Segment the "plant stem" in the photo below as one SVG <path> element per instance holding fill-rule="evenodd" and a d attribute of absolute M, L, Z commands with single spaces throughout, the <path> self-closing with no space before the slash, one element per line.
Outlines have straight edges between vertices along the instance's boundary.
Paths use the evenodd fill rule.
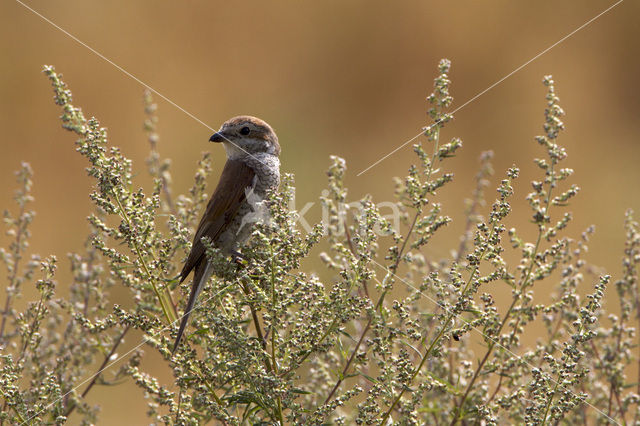
<path fill-rule="evenodd" d="M 45 296 L 44 293 L 44 288 L 40 292 L 41 296 L 37 306 L 37 309 L 34 316 L 33 322 L 30 327 L 28 335 L 25 339 L 24 343 L 19 356 L 16 362 L 16 365 L 20 363 L 24 357 L 30 341 L 37 328 L 39 328 L 39 319 L 38 319 L 41 314 L 41 309 L 42 309 Z"/>
<path fill-rule="evenodd" d="M 556 393 L 559 385 L 559 381 L 556 381 L 553 391 L 550 397 L 549 398 L 545 408 L 544 416 L 543 417 L 542 426 L 546 425 L 548 413 L 551 406 L 551 404 Z"/>
<path fill-rule="evenodd" d="M 357 352 L 372 324 L 373 316 L 369 316 L 368 320 L 355 347 L 352 352 L 339 377 L 336 383 L 327 397 L 324 402 L 323 405 L 327 404 L 331 399 L 340 385 L 343 381 L 345 376 L 353 361 Z M 422 210 L 418 209 L 409 228 L 407 235 L 404 240 L 395 262 L 389 270 L 391 275 L 394 275 L 399 265 L 403 252 L 406 248 L 407 242 L 411 235 L 421 211 Z M 382 304 L 387 293 L 387 290 L 383 290 L 375 306 L 374 310 L 378 310 Z"/>
<path fill-rule="evenodd" d="M 20 422 L 21 425 L 26 424 L 28 420 L 24 418 L 20 412 L 18 411 L 17 407 L 13 407 L 13 409 Z M 4 401 L 2 409 L 0 412 L 4 413 L 7 406 L 7 403 L 8 399 L 7 394 L 3 392 L 1 388 L 0 389 L 0 393 L 3 397 Z M 0 426 L 4 425 L 4 420 L 0 420 Z"/>
<path fill-rule="evenodd" d="M 265 353 L 264 362 L 266 370 L 273 373 L 271 362 L 270 364 L 268 356 L 266 353 L 266 341 L 260 325 L 259 319 L 256 311 L 252 303 L 247 302 L 248 306 L 249 306 L 256 331 L 256 335 L 261 343 L 262 348 Z M 242 283 L 240 283 L 240 286 L 246 296 L 249 296 L 251 293 L 249 289 Z"/>
<path fill-rule="evenodd" d="M 6 285 L 7 295 L 4 308 L 2 312 L 2 321 L 0 325 L 0 341 L 3 339 L 4 335 L 7 317 L 11 306 L 12 296 L 13 296 L 9 289 L 13 289 L 15 292 L 15 284 L 19 263 L 21 259 L 20 249 L 21 241 L 23 234 L 23 223 L 21 220 L 16 233 L 15 242 L 15 251 L 13 254 L 14 261 L 13 270 L 7 286 Z M 19 217 L 22 218 L 25 212 L 25 208 L 23 204 L 20 209 Z"/>
<path fill-rule="evenodd" d="M 345 366 L 337 382 L 326 399 L 323 405 L 328 403 L 342 382 L 357 352 L 372 324 L 373 318 L 374 317 L 370 316 L 354 349 Z M 396 274 L 400 262 L 416 223 L 422 211 L 421 207 L 417 207 L 416 212 L 411 223 L 402 245 L 398 253 L 396 260 L 389 270 L 387 276 Z M 425 174 L 426 175 L 425 182 L 429 182 L 434 169 L 433 166 L 437 159 L 439 144 L 439 127 L 437 127 L 433 135 L 434 147 L 432 156 Z M 375 310 L 378 310 L 382 304 L 387 293 L 387 290 L 383 290 L 375 306 Z M 388 418 L 389 411 L 385 417 Z M 423 359 L 420 365 L 424 363 Z"/>
<path fill-rule="evenodd" d="M 161 293 L 149 268 L 142 254 L 142 252 L 135 238 L 132 238 L 132 243 L 137 256 L 149 280 L 163 311 L 165 317 L 169 324 L 173 324 L 178 318 L 177 313 L 175 310 L 175 305 L 171 299 L 171 295 L 166 292 L 166 288 L 162 289 L 165 291 Z M 112 192 L 119 208 L 121 217 L 122 217 L 130 228 L 132 227 L 132 223 L 122 204 L 118 195 L 114 190 Z M 172 309 L 170 311 L 166 304 L 169 303 Z M 150 252 L 152 259 L 154 256 L 152 252 Z"/>
<path fill-rule="evenodd" d="M 535 264 L 535 259 L 538 253 L 544 229 L 544 225 L 539 225 L 538 230 L 538 235 L 531 259 L 531 263 L 521 284 L 519 293 L 515 296 L 502 321 L 498 329 L 495 334 L 497 338 L 506 324 L 515 306 L 531 283 L 530 280 Z M 467 387 L 463 397 L 455 411 L 451 426 L 456 424 L 465 402 L 482 369 L 489 358 L 489 357 L 498 341 L 491 339 L 485 354 L 475 371 L 473 376 Z M 552 160 L 549 172 L 552 180 L 549 183 L 545 205 L 545 214 L 548 215 L 550 206 L 552 189 L 555 185 L 555 180 L 553 180 L 554 163 Z M 518 317 L 513 331 L 516 332 L 521 321 L 521 317 Z"/>
<path fill-rule="evenodd" d="M 270 276 L 271 284 L 272 308 L 271 331 L 271 350 L 272 368 L 274 376 L 278 376 L 278 367 L 276 359 L 276 344 L 277 340 L 276 337 L 277 333 L 276 324 L 276 318 L 277 298 L 275 286 L 276 284 L 276 276 L 275 271 L 273 247 L 270 244 L 270 254 L 271 272 Z M 277 412 L 281 426 L 284 426 L 284 421 L 282 409 L 282 403 L 280 394 L 278 392 L 277 397 Z"/>
<path fill-rule="evenodd" d="M 130 325 L 127 325 L 123 331 L 118 338 L 117 338 L 108 354 L 105 357 L 102 363 L 93 377 L 91 381 L 87 387 L 83 392 L 80 397 L 84 399 L 89 392 L 95 384 L 102 371 L 104 370 L 112 356 L 113 356 L 118 347 L 122 342 L 125 336 L 130 329 Z M 74 404 L 67 408 L 68 409 L 63 416 L 67 417 L 73 412 L 77 405 L 78 404 Z"/>
<path fill-rule="evenodd" d="M 204 375 L 200 369 L 196 364 L 192 364 L 196 371 L 195 372 L 198 377 L 202 383 L 206 386 L 212 396 L 220 408 L 224 410 L 224 406 L 223 401 L 219 398 L 215 392 L 215 390 L 212 386 L 210 382 L 204 377 Z M 222 420 L 222 422 L 225 426 L 227 424 L 226 421 Z"/>
<path fill-rule="evenodd" d="M 383 417 L 382 424 L 384 425 L 390 416 L 395 407 L 402 397 L 405 391 L 419 373 L 432 351 L 443 336 L 449 324 L 456 314 L 456 311 L 450 310 L 440 330 L 433 340 L 422 358 L 420 363 L 410 378 L 407 383 L 405 383 L 398 395 L 393 401 L 391 405 Z M 476 264 L 473 269 L 460 295 L 464 297 L 468 291 L 471 284 L 475 276 L 479 269 L 479 264 Z M 490 230 L 487 240 L 491 240 L 496 229 L 495 224 L 492 224 Z M 486 254 L 488 247 L 486 244 L 479 257 L 479 260 L 483 259 Z M 466 395 L 459 404 L 462 406 Z"/>
<path fill-rule="evenodd" d="M 320 338 L 315 344 L 313 348 L 307 351 L 298 361 L 285 371 L 280 373 L 281 377 L 285 376 L 294 369 L 295 365 L 300 365 L 310 356 L 314 349 L 318 347 L 331 333 L 338 322 L 338 318 L 339 317 L 335 316 L 331 323 Z M 356 259 L 358 257 L 354 247 L 352 241 L 346 222 L 344 222 L 345 235 L 347 238 L 348 246 L 350 250 Z M 369 294 L 366 285 L 366 280 L 363 284 L 365 291 L 366 296 L 369 297 Z M 352 284 L 346 294 L 350 294 L 355 284 Z M 356 276 L 353 281 L 355 283 L 359 280 L 359 276 L 356 272 Z"/>
<path fill-rule="evenodd" d="M 338 388 L 342 382 L 344 377 L 352 362 L 361 344 L 371 325 L 372 321 L 370 317 L 364 328 L 356 345 L 343 369 L 341 374 L 338 379 L 331 391 L 323 403 L 323 405 L 327 404 L 331 399 Z"/>
<path fill-rule="evenodd" d="M 462 398 L 455 411 L 451 426 L 455 425 L 458 421 L 458 417 L 475 382 L 479 376 L 480 372 L 487 361 L 497 342 L 496 340 L 492 339 L 488 346 L 487 351 L 478 365 L 471 380 L 468 385 Z M 519 296 L 516 296 L 513 300 L 504 317 L 495 335 L 499 336 L 516 304 L 519 300 Z M 522 286 L 520 294 L 524 292 L 527 286 L 529 276 L 533 268 L 533 260 L 532 258 L 532 263 Z M 540 231 L 538 238 L 538 243 L 535 248 L 533 257 L 537 254 L 538 246 L 541 235 Z M 517 330 L 517 323 L 515 328 Z"/>
<path fill-rule="evenodd" d="M 395 399 L 383 417 L 382 424 L 385 425 L 393 410 L 403 395 L 408 386 L 416 377 L 428 358 L 431 352 L 443 336 L 449 324 L 456 314 L 453 310 L 450 310 L 440 330 L 428 348 L 421 360 L 421 362 Z M 464 296 L 467 292 L 479 268 L 477 264 L 472 271 L 461 293 Z M 491 239 L 492 235 L 496 228 L 492 226 L 490 235 L 488 239 Z M 486 253 L 487 247 L 485 247 L 480 257 L 481 260 Z"/>

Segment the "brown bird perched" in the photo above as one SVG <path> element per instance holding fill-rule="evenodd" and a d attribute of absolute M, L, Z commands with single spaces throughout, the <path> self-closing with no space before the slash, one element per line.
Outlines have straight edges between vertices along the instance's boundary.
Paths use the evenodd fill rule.
<path fill-rule="evenodd" d="M 254 214 L 256 200 L 263 200 L 269 191 L 278 188 L 280 178 L 279 145 L 277 136 L 269 124 L 258 118 L 249 116 L 240 116 L 228 119 L 209 140 L 213 142 L 222 143 L 226 151 L 227 159 L 217 186 L 196 231 L 191 250 L 180 274 L 181 284 L 193 270 L 193 282 L 188 302 L 183 315 L 172 353 L 177 349 L 198 295 L 213 273 L 212 266 L 207 257 L 202 238 L 207 236 L 214 245 L 224 253 L 237 257 L 242 257 L 237 251 L 251 233 L 251 223 L 250 216 Z"/>

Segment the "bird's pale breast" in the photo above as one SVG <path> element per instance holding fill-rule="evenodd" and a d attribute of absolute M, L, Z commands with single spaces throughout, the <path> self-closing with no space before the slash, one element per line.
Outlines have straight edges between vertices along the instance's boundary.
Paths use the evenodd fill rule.
<path fill-rule="evenodd" d="M 257 209 L 260 207 L 259 203 L 265 199 L 269 190 L 274 190 L 278 188 L 280 180 L 280 163 L 278 157 L 270 154 L 260 154 L 244 159 L 250 167 L 254 170 L 255 174 L 254 184 L 253 188 L 248 188 L 245 192 L 248 196 L 240 206 L 227 230 L 221 234 L 216 244 L 225 251 L 237 250 L 238 247 L 243 244 L 250 235 L 252 230 L 252 225 L 256 220 Z"/>

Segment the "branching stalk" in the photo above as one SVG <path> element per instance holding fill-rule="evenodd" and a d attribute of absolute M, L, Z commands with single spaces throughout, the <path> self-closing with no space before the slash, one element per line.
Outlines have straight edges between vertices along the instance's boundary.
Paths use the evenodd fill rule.
<path fill-rule="evenodd" d="M 530 278 L 535 265 L 536 265 L 535 259 L 539 251 L 544 229 L 544 225 L 539 225 L 537 240 L 531 258 L 531 263 L 524 278 L 520 287 L 520 291 L 517 293 L 505 314 L 495 335 L 498 339 L 515 306 L 531 283 Z M 451 426 L 455 425 L 459 419 L 461 413 L 467 398 L 485 364 L 488 360 L 493 350 L 497 343 L 497 340 L 491 339 L 486 352 L 475 370 L 472 378 L 467 386 L 466 390 L 455 411 Z M 552 180 L 549 185 L 545 202 L 545 211 L 548 216 L 551 199 L 552 188 L 554 187 L 556 181 Z M 550 176 L 553 176 L 553 167 L 555 163 L 552 161 L 550 169 Z M 518 317 L 514 330 L 518 329 L 520 322 L 520 317 Z"/>
<path fill-rule="evenodd" d="M 135 251 L 156 295 L 163 311 L 165 317 L 168 323 L 172 324 L 176 322 L 178 318 L 178 314 L 175 310 L 175 305 L 170 294 L 165 287 L 161 291 L 158 287 L 154 278 L 153 277 L 140 248 L 134 237 L 132 241 Z M 114 197 L 120 211 L 121 216 L 126 222 L 129 227 L 132 227 L 132 223 L 116 192 L 112 191 Z M 154 254 L 150 250 L 150 256 L 154 259 Z M 169 310 L 168 304 L 171 308 Z"/>

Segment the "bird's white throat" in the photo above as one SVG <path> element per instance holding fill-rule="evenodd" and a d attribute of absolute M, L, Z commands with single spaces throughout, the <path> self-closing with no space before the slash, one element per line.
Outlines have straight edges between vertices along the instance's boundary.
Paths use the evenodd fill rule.
<path fill-rule="evenodd" d="M 227 158 L 231 160 L 234 159 L 249 155 L 247 151 L 239 147 L 237 144 L 226 141 L 222 143 L 224 147 L 226 152 Z"/>

